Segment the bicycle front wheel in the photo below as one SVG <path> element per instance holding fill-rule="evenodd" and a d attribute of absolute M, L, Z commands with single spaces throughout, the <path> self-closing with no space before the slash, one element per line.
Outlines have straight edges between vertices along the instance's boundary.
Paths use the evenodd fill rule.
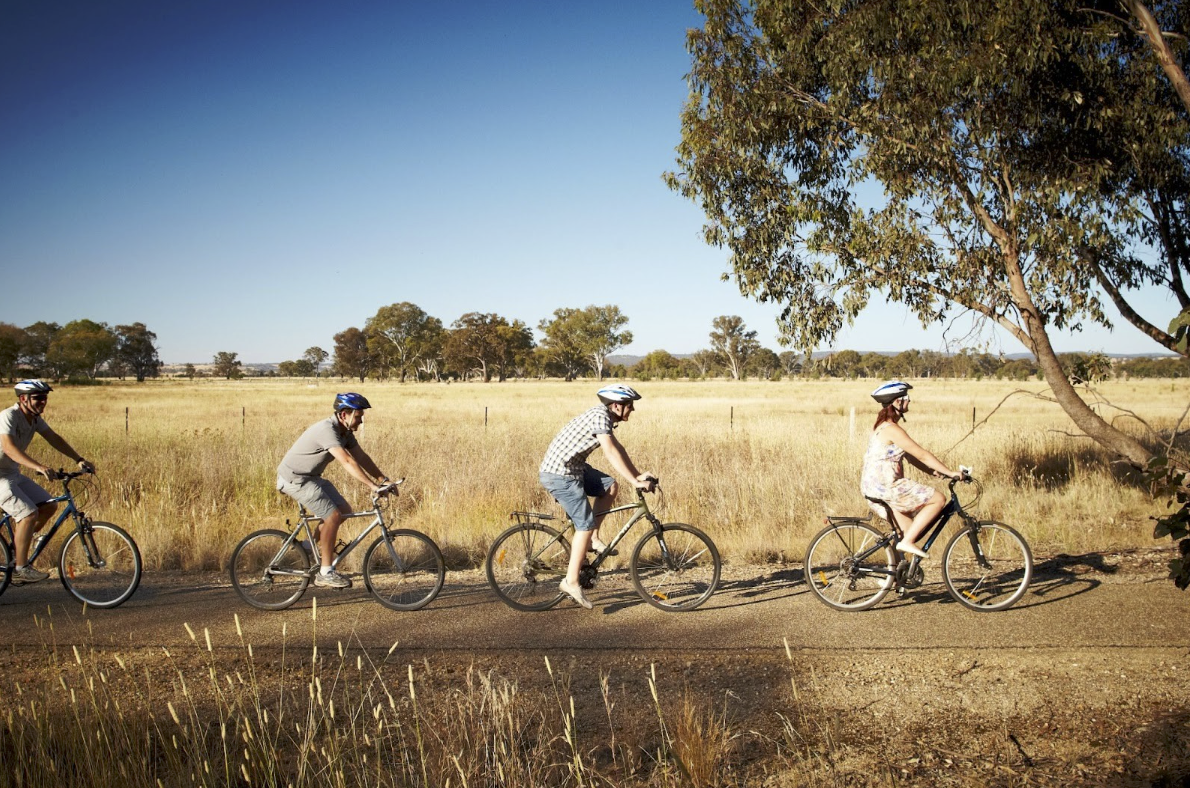
<path fill-rule="evenodd" d="M 718 586 L 721 568 L 721 560 L 715 544 L 701 530 L 685 524 L 667 524 L 645 535 L 637 544 L 630 559 L 630 575 L 635 589 L 642 598 L 653 606 L 666 611 L 686 611 L 696 609 L 711 596 Z"/>
<path fill-rule="evenodd" d="M 879 603 L 893 586 L 896 560 L 893 550 L 890 545 L 879 545 L 883 537 L 875 528 L 859 520 L 834 523 L 821 531 L 810 541 L 803 567 L 806 584 L 817 598 L 829 606 L 846 611 L 865 610 Z"/>
<path fill-rule="evenodd" d="M 311 557 L 299 544 L 286 542 L 290 535 L 280 530 L 268 529 L 252 533 L 245 537 L 234 550 L 229 565 L 229 572 L 232 586 L 243 601 L 257 608 L 268 610 L 281 610 L 293 605 L 305 592 L 310 582 Z"/>
<path fill-rule="evenodd" d="M 982 521 L 963 528 L 951 539 L 944 552 L 943 577 L 948 590 L 954 599 L 968 608 L 977 611 L 993 611 L 1006 609 L 1021 599 L 1030 584 L 1033 564 L 1030 549 L 1022 536 L 1011 527 L 995 521 Z"/>
<path fill-rule="evenodd" d="M 485 563 L 488 582 L 501 601 L 517 610 L 532 612 L 546 610 L 558 603 L 564 597 L 558 585 L 566 576 L 570 554 L 570 545 L 563 535 L 543 525 L 530 523 L 511 527 L 497 537 L 490 549 Z"/>
<path fill-rule="evenodd" d="M 417 610 L 429 604 L 441 591 L 445 578 L 445 563 L 441 551 L 431 538 L 417 531 L 401 529 L 388 532 L 388 537 L 380 536 L 369 548 L 364 558 L 363 577 L 367 588 L 381 604 L 391 609 L 403 611 Z"/>
<path fill-rule="evenodd" d="M 59 575 L 64 588 L 78 600 L 92 607 L 105 609 L 117 607 L 133 595 L 141 580 L 142 560 L 137 546 L 131 536 L 120 527 L 106 522 L 92 521 L 69 535 L 64 542 L 59 558 Z"/>

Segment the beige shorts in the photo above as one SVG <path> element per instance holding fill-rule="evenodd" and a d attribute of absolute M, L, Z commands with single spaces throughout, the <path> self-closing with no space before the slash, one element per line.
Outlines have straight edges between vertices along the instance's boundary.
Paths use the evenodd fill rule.
<path fill-rule="evenodd" d="M 23 520 L 36 512 L 39 505 L 54 497 L 31 479 L 18 473 L 11 475 L 0 477 L 0 510 L 10 515 L 16 523 Z"/>

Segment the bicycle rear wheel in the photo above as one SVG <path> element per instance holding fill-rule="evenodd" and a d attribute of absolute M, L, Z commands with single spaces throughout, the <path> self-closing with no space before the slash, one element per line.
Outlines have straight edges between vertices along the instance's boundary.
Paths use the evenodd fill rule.
<path fill-rule="evenodd" d="M 414 530 L 401 529 L 389 531 L 387 539 L 382 535 L 369 548 L 364 558 L 363 577 L 367 588 L 381 604 L 391 609 L 403 611 L 417 610 L 429 604 L 441 591 L 445 577 L 445 563 L 441 551 L 431 538 Z"/>
<path fill-rule="evenodd" d="M 67 536 L 59 557 L 59 575 L 64 588 L 81 602 L 96 608 L 114 608 L 130 598 L 137 588 L 141 579 L 142 561 L 138 548 L 131 536 L 121 528 L 110 523 L 91 521 Z"/>
<path fill-rule="evenodd" d="M 13 567 L 13 562 L 12 553 L 6 540 L 0 537 L 0 594 L 1 596 L 10 584 Z"/>
<path fill-rule="evenodd" d="M 255 607 L 267 610 L 281 610 L 293 605 L 304 593 L 310 582 L 311 557 L 299 544 L 290 542 L 282 553 L 282 548 L 290 535 L 280 530 L 266 529 L 249 534 L 236 546 L 229 563 L 229 573 L 233 587 L 242 600 Z"/>
<path fill-rule="evenodd" d="M 485 563 L 488 582 L 502 602 L 518 610 L 532 612 L 546 610 L 558 603 L 564 597 L 558 586 L 566 576 L 570 553 L 570 545 L 564 536 L 550 528 L 536 523 L 514 525 L 498 536 L 491 546 Z"/>
<path fill-rule="evenodd" d="M 893 586 L 896 561 L 892 546 L 879 544 L 884 537 L 874 528 L 862 520 L 834 523 L 821 531 L 811 540 L 804 564 L 804 574 L 807 585 L 818 599 L 829 606 L 847 611 L 865 610 L 879 603 Z"/>
<path fill-rule="evenodd" d="M 665 611 L 688 611 L 697 608 L 711 596 L 718 586 L 721 568 L 721 560 L 715 544 L 701 530 L 685 524 L 667 524 L 647 534 L 637 544 L 630 559 L 630 573 L 633 584 L 640 596 L 651 605 Z"/>
<path fill-rule="evenodd" d="M 1011 527 L 995 521 L 983 521 L 963 527 L 951 540 L 944 551 L 943 576 L 948 591 L 955 600 L 974 611 L 993 611 L 1006 609 L 1016 603 L 1025 593 L 1031 580 L 1032 570 L 1032 555 L 1023 537 Z"/>

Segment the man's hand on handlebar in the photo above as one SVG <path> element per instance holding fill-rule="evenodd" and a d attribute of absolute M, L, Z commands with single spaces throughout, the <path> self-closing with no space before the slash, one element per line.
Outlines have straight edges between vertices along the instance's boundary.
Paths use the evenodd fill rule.
<path fill-rule="evenodd" d="M 394 481 L 385 479 L 383 484 L 379 485 L 374 491 L 374 495 L 378 497 L 388 495 L 399 496 L 398 485 L 402 483 L 404 479 Z"/>

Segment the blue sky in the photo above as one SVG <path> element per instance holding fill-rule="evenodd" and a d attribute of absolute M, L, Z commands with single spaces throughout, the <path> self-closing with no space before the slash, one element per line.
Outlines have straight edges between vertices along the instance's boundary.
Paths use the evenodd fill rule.
<path fill-rule="evenodd" d="M 673 168 L 689 65 L 684 32 L 701 23 L 689 0 L 576 3 L 525 1 L 416 3 L 363 0 L 6 0 L 0 7 L 0 268 L 8 285 L 0 320 L 19 325 L 87 318 L 115 325 L 140 321 L 156 332 L 163 361 L 205 363 L 218 351 L 234 351 L 245 363 L 292 360 L 313 344 L 332 351 L 334 333 L 363 323 L 383 305 L 410 300 L 448 325 L 466 311 L 494 312 L 535 326 L 557 308 L 616 303 L 627 316 L 636 340 L 622 352 L 642 355 L 658 348 L 684 354 L 705 347 L 714 316 L 740 314 L 765 345 L 777 349 L 776 307 L 752 303 L 721 278 L 727 253 L 702 245 L 700 210 L 663 186 L 662 173 Z M 941 330 L 924 331 L 902 308 L 874 305 L 834 345 L 859 350 L 943 349 Z M 1054 337 L 1059 350 L 1154 352 L 1160 349 L 1126 323 L 1114 330 Z M 1017 342 L 992 339 L 992 350 L 1021 352 Z M 1155 298 L 1156 317 L 1177 311 Z"/>

